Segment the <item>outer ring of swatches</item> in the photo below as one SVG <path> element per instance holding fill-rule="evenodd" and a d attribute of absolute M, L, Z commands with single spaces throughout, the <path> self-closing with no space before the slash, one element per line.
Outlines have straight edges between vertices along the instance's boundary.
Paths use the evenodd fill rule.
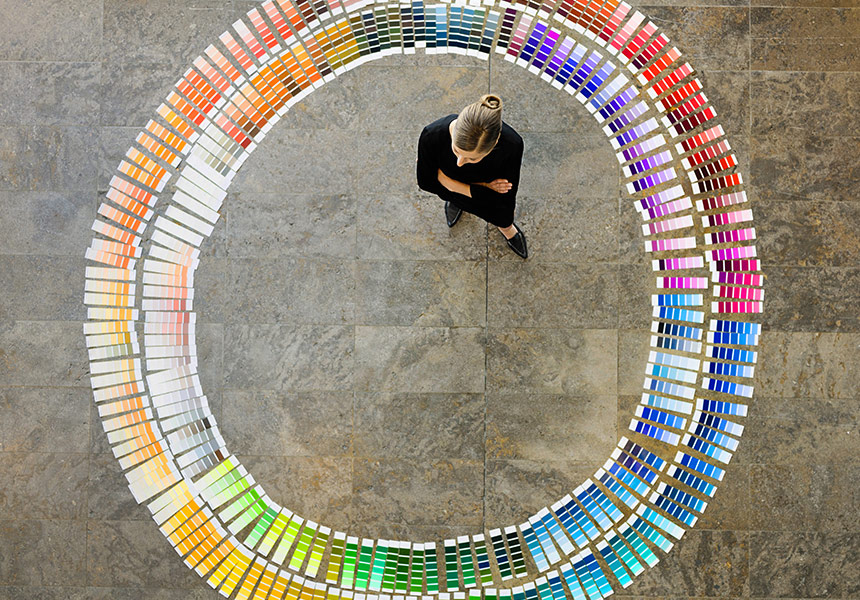
<path fill-rule="evenodd" d="M 596 544 L 603 538 L 599 538 L 597 539 L 592 541 L 592 543 L 589 547 L 589 548 L 594 547 L 592 546 Z M 377 55 L 373 58 L 381 58 L 381 55 Z M 577 35 L 575 34 L 574 34 L 568 30 L 566 30 L 574 35 Z M 447 52 L 448 49 L 446 47 L 445 51 Z M 247 157 L 247 154 L 244 156 Z M 251 551 L 252 553 L 254 552 L 252 551 Z M 480 586 L 481 585 L 477 586 L 480 587 Z M 581 40 L 584 41 L 586 40 Z M 697 248 L 698 250 L 698 247 Z"/>

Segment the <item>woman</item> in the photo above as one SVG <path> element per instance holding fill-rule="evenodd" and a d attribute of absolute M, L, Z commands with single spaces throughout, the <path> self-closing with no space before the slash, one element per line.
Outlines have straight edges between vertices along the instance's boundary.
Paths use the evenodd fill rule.
<path fill-rule="evenodd" d="M 457 115 L 452 114 L 434 121 L 423 129 L 418 142 L 417 176 L 419 188 L 437 195 L 445 201 L 445 213 L 448 226 L 453 228 L 464 210 L 498 227 L 512 250 L 524 259 L 528 254 L 525 237 L 513 221 L 523 150 L 523 140 L 510 126 L 502 122 L 502 101 L 498 96 L 489 94 L 466 107 Z"/>

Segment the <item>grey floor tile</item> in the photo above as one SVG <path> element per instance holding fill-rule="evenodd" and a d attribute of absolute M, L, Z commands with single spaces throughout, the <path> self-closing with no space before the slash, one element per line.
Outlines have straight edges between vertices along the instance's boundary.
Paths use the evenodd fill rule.
<path fill-rule="evenodd" d="M 780 397 L 803 397 L 844 399 L 857 397 L 856 382 L 844 374 L 856 372 L 858 359 L 856 349 L 858 342 L 858 334 L 795 332 L 797 333 L 765 332 L 761 339 L 759 363 L 754 384 L 759 394 Z"/>
<path fill-rule="evenodd" d="M 197 322 L 201 324 L 225 323 L 230 312 L 230 303 L 237 299 L 232 298 L 229 286 L 231 266 L 229 259 L 209 256 L 201 256 L 199 265 L 194 275 L 194 291 L 193 308 L 197 315 Z M 242 320 L 245 316 L 239 315 L 238 319 Z M 245 297 L 244 290 L 241 297 Z"/>
<path fill-rule="evenodd" d="M 761 322 L 770 330 L 827 332 L 834 331 L 857 332 L 860 327 L 860 320 L 856 309 L 860 292 L 860 270 L 856 268 L 828 267 L 780 267 L 772 266 L 767 269 L 767 281 L 765 285 L 766 311 Z"/>
<path fill-rule="evenodd" d="M 221 423 L 221 430 L 232 452 L 242 455 L 281 456 L 346 456 L 351 452 L 352 444 L 353 396 L 350 392 L 331 392 L 293 393 L 281 391 L 262 391 L 258 392 L 228 391 L 224 393 L 224 413 Z"/>
<path fill-rule="evenodd" d="M 838 39 L 827 39 L 805 38 L 796 39 L 784 38 L 761 38 L 753 37 L 750 42 L 751 52 L 750 68 L 759 71 L 815 71 L 834 72 L 857 71 L 860 67 L 860 61 L 858 61 L 857 42 L 851 39 L 848 43 Z"/>
<path fill-rule="evenodd" d="M 600 198 L 618 197 L 622 189 L 620 182 L 621 174 L 611 146 L 600 130 L 584 128 L 582 132 L 523 133 L 524 152 L 519 189 L 519 193 L 533 197 Z"/>
<path fill-rule="evenodd" d="M 231 189 L 232 193 L 255 194 L 271 193 L 274 188 L 288 190 L 294 194 L 347 195 L 367 194 L 366 188 L 358 189 L 352 176 L 357 169 L 365 168 L 379 175 L 384 160 L 375 144 L 368 145 L 370 141 L 370 133 L 328 129 L 303 130 L 281 126 L 272 129 L 234 179 Z M 379 181 L 374 192 L 391 191 L 388 181 Z M 416 156 L 414 152 L 400 148 L 401 153 Z M 410 181 L 415 178 L 414 167 L 410 166 Z M 363 138 L 365 147 L 358 149 Z M 415 136 L 416 144 L 419 131 Z"/>
<path fill-rule="evenodd" d="M 208 394 L 214 394 L 223 387 L 225 342 L 224 337 L 224 325 L 216 323 L 201 323 L 196 326 L 196 331 L 198 370 L 202 388 Z"/>
<path fill-rule="evenodd" d="M 788 598 L 850 597 L 860 594 L 860 583 L 856 569 L 858 552 L 860 552 L 860 534 L 853 532 L 755 532 L 750 535 L 750 596 L 755 597 Z"/>
<path fill-rule="evenodd" d="M 406 458 L 394 459 L 356 459 L 353 474 L 353 519 L 357 521 L 380 521 L 413 525 L 432 525 L 441 521 L 451 525 L 471 525 L 475 530 L 481 526 L 481 494 L 484 472 L 482 462 L 453 459 L 446 459 L 425 461 Z"/>
<path fill-rule="evenodd" d="M 619 330 L 618 335 L 618 394 L 633 395 L 637 396 L 641 395 L 646 366 L 649 356 L 651 334 L 649 330 Z"/>
<path fill-rule="evenodd" d="M 0 422 L 0 452 L 58 452 L 85 453 L 88 449 L 90 423 L 89 410 L 94 397 L 88 388 L 33 388 L 0 388 L 0 411 L 4 415 Z"/>
<path fill-rule="evenodd" d="M 23 62 L 0 62 L 0 89 L 7 100 L 0 109 L 0 124 L 5 126 L 36 125 L 78 125 L 93 126 L 99 123 L 99 108 L 98 95 L 101 73 L 101 64 L 92 62 L 53 62 L 45 63 Z"/>
<path fill-rule="evenodd" d="M 275 501 L 310 519 L 359 535 L 435 542 L 522 520 L 592 475 L 629 423 L 642 391 L 655 275 L 642 245 L 641 217 L 632 207 L 607 140 L 577 101 L 506 61 L 422 54 L 387 57 L 350 72 L 292 108 L 243 168 L 212 237 L 204 244 L 196 299 L 201 380 L 229 445 Z M 695 68 L 740 161 L 755 215 L 768 292 L 754 398 L 740 447 L 707 511 L 669 554 L 622 593 L 628 598 L 857 597 L 857 387 L 856 301 L 856 138 L 857 2 L 845 0 L 742 0 L 656 0 L 641 10 L 659 25 Z M 118 162 L 191 59 L 255 2 L 243 0 L 156 0 L 145 3 L 79 1 L 73 5 L 0 2 L 16 18 L 0 38 L 0 68 L 11 96 L 0 115 L 0 434 L 0 598 L 152 599 L 213 598 L 218 595 L 182 564 L 131 495 L 106 439 L 90 393 L 81 324 L 81 261 L 96 207 Z M 505 99 L 505 119 L 525 135 L 527 149 L 517 216 L 533 254 L 526 263 L 509 251 L 497 230 L 468 215 L 452 230 L 444 225 L 441 201 L 416 189 L 413 158 L 421 126 L 478 98 L 490 86 Z M 295 321 L 320 317 L 351 327 L 296 326 Z M 22 298 L 40 289 L 49 292 L 24 310 Z M 28 265 L 42 265 L 41 275 L 25 280 Z M 268 318 L 290 322 L 259 326 L 248 322 Z M 356 260 L 356 278 L 339 267 Z"/>
<path fill-rule="evenodd" d="M 87 480 L 89 464 L 87 454 L 69 454 L 59 443 L 54 453 L 34 453 L 0 452 L 0 477 L 4 482 L 4 490 L 0 495 L 0 520 L 11 519 L 58 519 L 69 520 L 85 518 L 87 509 Z"/>
<path fill-rule="evenodd" d="M 854 234 L 854 225 L 860 221 L 860 206 L 853 202 L 805 201 L 786 202 L 778 199 L 763 199 L 755 202 L 753 208 L 758 239 L 757 246 L 762 258 L 763 270 L 768 273 L 772 265 L 808 267 L 853 267 L 860 263 L 860 242 Z"/>
<path fill-rule="evenodd" d="M 136 126 L 102 126 L 99 130 L 99 167 L 98 191 L 103 194 L 108 190 L 111 179 L 117 175 L 117 171 L 121 161 L 126 160 L 126 154 L 130 148 L 135 147 L 135 140 L 143 125 L 151 118 L 156 116 L 154 110 L 158 104 L 153 104 L 149 116 Z M 173 189 L 174 176 L 164 190 Z M 99 200 L 104 201 L 105 197 L 100 195 Z M 162 194 L 166 199 L 167 193 Z M 162 206 L 156 205 L 159 210 Z"/>
<path fill-rule="evenodd" d="M 81 551 L 81 542 L 86 538 L 87 528 L 84 520 L 34 520 L 17 519 L 0 521 L 0 545 L 9 551 L 4 551 L 0 565 L 0 585 L 15 586 L 82 586 L 87 584 L 86 554 Z"/>
<path fill-rule="evenodd" d="M 0 255 L 0 278 L 3 282 L 3 289 L 0 293 L 0 319 L 5 320 L 83 320 L 87 314 L 84 304 L 85 262 L 82 251 L 80 257 L 59 257 L 12 255 Z"/>
<path fill-rule="evenodd" d="M 230 321 L 258 323 L 335 324 L 350 324 L 355 322 L 355 264 L 354 260 L 326 259 L 285 258 L 277 260 L 266 258 L 230 259 L 224 317 Z"/>
<path fill-rule="evenodd" d="M 789 131 L 777 134 L 751 137 L 752 150 L 750 172 L 751 184 L 750 191 L 754 193 L 754 198 L 780 199 L 784 201 L 801 200 L 824 201 L 855 201 L 860 189 L 860 176 L 856 162 L 852 159 L 858 144 L 858 137 L 822 137 L 811 131 Z"/>
<path fill-rule="evenodd" d="M 855 8 L 834 8 L 805 5 L 801 7 L 791 6 L 759 6 L 751 8 L 750 16 L 751 48 L 751 68 L 758 70 L 778 71 L 782 70 L 805 71 L 856 71 L 858 66 L 857 49 L 857 34 L 860 12 Z"/>
<path fill-rule="evenodd" d="M 636 408 L 640 403 L 641 398 L 641 394 L 618 394 L 616 404 L 616 430 L 618 439 L 629 433 L 629 425 L 634 415 Z"/>
<path fill-rule="evenodd" d="M 484 331 L 478 328 L 404 327 L 372 327 L 362 326 L 356 328 L 355 354 L 355 390 L 360 391 L 479 393 L 484 391 Z"/>
<path fill-rule="evenodd" d="M 751 473 L 754 468 L 740 464 L 735 458 L 726 468 L 726 475 L 712 498 L 708 499 L 708 506 L 695 525 L 696 529 L 741 532 L 749 530 L 754 528 L 751 507 L 754 501 L 754 496 L 751 490 Z M 741 448 L 750 441 L 741 439 Z"/>
<path fill-rule="evenodd" d="M 93 236 L 90 226 L 95 218 L 98 203 L 95 191 L 91 193 L 73 192 L 0 192 L 0 210 L 3 215 L 0 219 L 0 254 L 59 256 L 69 256 L 82 257 Z"/>
<path fill-rule="evenodd" d="M 750 90 L 751 74 L 747 71 L 709 70 L 698 74 L 706 97 L 718 116 L 718 122 L 723 127 L 733 152 L 737 158 L 740 170 L 746 178 L 749 172 L 750 147 L 749 143 L 751 114 L 759 109 L 759 105 L 752 102 Z M 699 65 L 691 62 L 694 67 Z"/>
<path fill-rule="evenodd" d="M 798 531 L 857 531 L 858 524 L 854 518 L 860 508 L 860 494 L 858 484 L 860 468 L 857 464 L 803 465 L 793 464 L 787 465 L 765 464 L 751 466 L 750 471 L 750 512 L 751 528 L 755 530 Z"/>
<path fill-rule="evenodd" d="M 610 198 L 585 198 L 561 196 L 529 195 L 518 195 L 515 219 L 526 237 L 529 250 L 529 262 L 552 262 L 556 261 L 585 264 L 619 261 L 619 220 L 617 200 Z M 490 226 L 490 258 L 517 262 L 521 261 L 508 247 L 501 234 Z"/>
<path fill-rule="evenodd" d="M 345 189 L 349 192 L 373 198 L 389 196 L 403 197 L 418 191 L 416 171 L 417 147 L 418 141 L 423 125 L 417 125 L 411 129 L 391 131 L 366 131 L 344 132 L 343 139 L 344 148 L 351 148 L 349 158 L 338 163 L 347 174 L 349 179 Z"/>
<path fill-rule="evenodd" d="M 107 439 L 107 436 L 103 429 L 97 407 L 95 403 L 91 403 L 89 411 L 90 415 L 89 418 L 91 425 L 90 429 L 89 448 L 90 455 L 103 454 L 111 454 L 111 446 Z"/>
<path fill-rule="evenodd" d="M 619 307 L 619 289 L 616 268 L 610 265 L 579 265 L 552 263 L 527 262 L 521 265 L 512 265 L 508 262 L 490 262 L 488 273 L 487 312 L 490 327 L 547 327 L 597 329 L 607 329 L 616 327 Z"/>
<path fill-rule="evenodd" d="M 358 200 L 350 196 L 328 196 L 312 194 L 292 194 L 286 188 L 281 192 L 239 194 L 228 198 L 229 207 L 228 234 L 228 253 L 231 258 L 264 258 L 275 259 L 294 256 L 347 258 L 355 255 L 357 210 Z"/>
<path fill-rule="evenodd" d="M 89 520 L 86 524 L 86 554 L 80 552 L 80 538 L 74 543 L 75 552 L 86 559 L 86 580 L 89 585 L 97 587 L 128 587 L 141 588 L 158 587 L 167 581 L 178 588 L 195 588 L 201 585 L 199 576 L 173 555 L 169 561 L 156 558 L 170 551 L 170 545 L 151 521 L 106 520 Z"/>
<path fill-rule="evenodd" d="M 569 461 L 537 461 L 518 459 L 493 459 L 487 461 L 486 467 L 485 510 L 485 528 L 505 527 L 515 523 L 521 523 L 541 509 L 554 503 L 583 482 L 588 476 L 593 474 L 596 465 Z"/>
<path fill-rule="evenodd" d="M 702 70 L 725 70 L 738 71 L 749 67 L 749 9 L 745 6 L 648 6 L 640 7 L 683 53 L 686 58 L 694 68 Z"/>
<path fill-rule="evenodd" d="M 397 459 L 403 457 L 426 461 L 442 459 L 455 459 L 475 461 L 482 461 L 484 456 L 484 424 L 485 402 L 483 396 L 478 394 L 357 393 L 355 397 L 355 413 L 354 420 L 356 457 Z"/>
<path fill-rule="evenodd" d="M 183 64 L 146 61 L 125 62 L 105 61 L 103 65 L 103 73 L 100 92 L 100 122 L 103 127 L 130 127 L 143 128 L 149 120 L 156 117 L 156 110 L 168 95 L 187 67 Z M 200 46 L 198 53 L 204 48 Z"/>
<path fill-rule="evenodd" d="M 475 216 L 464 214 L 454 228 L 448 228 L 445 219 L 443 201 L 435 195 L 418 191 L 416 183 L 415 191 L 401 195 L 390 193 L 361 197 L 357 205 L 357 232 L 356 255 L 363 259 L 408 260 L 440 260 L 453 259 L 474 261 L 484 259 L 487 253 L 487 224 Z"/>
<path fill-rule="evenodd" d="M 593 395 L 616 394 L 616 332 L 612 330 L 528 329 L 494 329 L 489 332 L 488 348 L 487 387 L 490 391 L 504 393 L 533 393 L 579 395 Z"/>
<path fill-rule="evenodd" d="M 647 329 L 651 327 L 653 307 L 651 303 L 653 294 L 662 293 L 656 287 L 657 277 L 665 274 L 653 271 L 650 266 L 640 265 L 619 265 L 617 269 L 618 303 L 618 328 L 623 329 Z"/>
<path fill-rule="evenodd" d="M 141 4 L 122 2 L 118 0 L 105 0 L 103 11 L 103 48 L 102 59 L 106 61 L 133 61 L 154 63 L 158 62 L 184 65 L 191 62 L 205 47 L 199 40 L 215 40 L 239 16 L 232 11 L 223 10 L 223 3 L 215 8 L 200 2 L 197 6 L 163 0 L 155 0 Z M 182 73 L 177 67 L 176 79 Z"/>
<path fill-rule="evenodd" d="M 176 589 L 168 587 L 146 587 L 145 592 L 148 600 L 212 600 L 218 597 L 218 593 L 207 586 L 203 585 L 196 588 L 188 589 Z M 139 598 L 142 590 L 138 588 L 120 587 L 89 587 L 85 590 L 87 600 L 135 600 Z M 160 585 L 169 586 L 169 582 L 164 582 Z"/>
<path fill-rule="evenodd" d="M 860 413 L 860 407 L 857 401 L 810 398 L 781 398 L 766 396 L 762 393 L 757 397 L 743 436 L 741 450 L 736 456 L 736 460 L 756 464 L 805 465 L 812 459 L 818 464 L 852 464 L 857 462 L 860 455 L 860 440 L 856 434 Z"/>
<path fill-rule="evenodd" d="M 649 0 L 648 5 L 651 6 L 734 6 L 747 6 L 749 2 L 744 0 Z"/>
<path fill-rule="evenodd" d="M 486 323 L 487 301 L 486 263 L 478 261 L 362 261 L 356 265 L 356 323 L 363 325 L 447 326 L 481 326 Z"/>
<path fill-rule="evenodd" d="M 98 0 L 82 0 L 73 4 L 59 4 L 45 0 L 34 0 L 26 3 L 4 0 L 0 7 L 4 14 L 10 15 L 13 10 L 15 18 L 5 22 L 0 40 L 0 60 L 32 61 L 97 61 L 100 57 L 100 44 L 102 36 L 102 2 Z"/>
<path fill-rule="evenodd" d="M 112 454 L 91 454 L 89 458 L 90 467 L 87 490 L 87 518 L 91 520 L 104 521 L 143 521 L 153 527 L 152 516 L 145 506 L 137 503 L 128 487 L 128 483 L 117 461 Z"/>
<path fill-rule="evenodd" d="M 619 262 L 626 264 L 646 265 L 650 270 L 652 257 L 650 253 L 645 250 L 643 243 L 645 239 L 642 232 L 642 225 L 645 221 L 641 213 L 635 210 L 633 198 L 619 198 L 618 203 L 618 239 L 617 239 Z"/>
<path fill-rule="evenodd" d="M 860 104 L 860 93 L 857 86 L 860 81 L 859 73 L 771 72 L 753 73 L 750 95 L 755 108 L 752 113 L 752 133 L 759 135 L 777 134 L 789 130 L 802 130 L 811 124 L 822 135 L 842 136 L 847 135 L 860 135 L 860 125 L 850 115 Z"/>
<path fill-rule="evenodd" d="M 841 39 L 855 37 L 860 23 L 860 11 L 853 8 L 805 7 L 787 7 L 772 5 L 765 7 L 753 7 L 751 11 L 750 30 L 753 37 L 796 38 L 808 37 Z"/>
<path fill-rule="evenodd" d="M 90 600 L 92 597 L 88 589 L 84 587 L 78 587 L 58 586 L 54 587 L 34 586 L 0 586 L 0 599 L 5 600 L 18 600 L 24 598 L 32 598 L 40 600 Z"/>
<path fill-rule="evenodd" d="M 4 159 L 0 164 L 0 191 L 57 191 L 65 193 L 72 191 L 83 191 L 90 193 L 95 190 L 99 167 L 97 158 L 99 153 L 93 150 L 98 147 L 98 131 L 92 128 L 74 127 L 51 127 L 36 125 L 27 127 L 0 127 L 0 154 Z"/>
<path fill-rule="evenodd" d="M 256 389 L 308 391 L 321 390 L 352 390 L 354 350 L 353 328 L 337 326 L 300 326 L 271 324 L 267 325 L 230 325 L 225 328 L 225 339 L 230 340 L 230 348 L 225 350 L 224 369 L 224 385 L 230 389 Z"/>
<path fill-rule="evenodd" d="M 747 533 L 731 531 L 707 531 L 696 528 L 687 532 L 668 555 L 659 554 L 660 564 L 656 567 L 645 571 L 635 582 L 635 592 L 643 596 L 718 597 L 748 597 L 750 593 L 750 541 Z"/>
<path fill-rule="evenodd" d="M 486 433 L 486 446 L 488 457 L 496 459 L 522 459 L 537 462 L 566 461 L 598 465 L 610 454 L 616 443 L 616 396 L 568 396 L 529 394 L 489 394 L 487 402 Z"/>
<path fill-rule="evenodd" d="M 4 360 L 0 362 L 0 380 L 7 386 L 41 386 L 84 387 L 89 385 L 87 356 L 85 348 L 85 340 L 80 322 L 44 321 L 0 321 L 0 348 L 3 352 Z"/>
<path fill-rule="evenodd" d="M 761 6 L 766 6 L 770 7 L 774 6 L 791 7 L 849 7 L 856 6 L 856 2 L 852 0 L 751 0 L 750 4 L 754 7 Z"/>
<path fill-rule="evenodd" d="M 348 530 L 352 512 L 351 497 L 354 477 L 352 459 L 343 457 L 279 457 L 241 456 L 242 462 L 275 502 L 310 520 L 344 531 Z"/>

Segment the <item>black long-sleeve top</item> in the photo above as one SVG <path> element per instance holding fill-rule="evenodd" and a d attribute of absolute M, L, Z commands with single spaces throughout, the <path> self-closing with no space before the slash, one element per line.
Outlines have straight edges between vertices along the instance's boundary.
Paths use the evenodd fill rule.
<path fill-rule="evenodd" d="M 424 128 L 420 136 L 418 146 L 417 175 L 418 186 L 495 225 L 504 228 L 510 226 L 513 222 L 524 144 L 520 135 L 503 121 L 501 136 L 493 150 L 478 162 L 457 166 L 457 158 L 451 147 L 450 123 L 458 117 L 454 113 L 435 121 Z M 448 190 L 438 180 L 438 168 L 452 179 L 468 184 L 487 183 L 499 178 L 506 179 L 513 185 L 507 193 L 499 193 L 481 185 L 470 185 L 471 197 Z"/>

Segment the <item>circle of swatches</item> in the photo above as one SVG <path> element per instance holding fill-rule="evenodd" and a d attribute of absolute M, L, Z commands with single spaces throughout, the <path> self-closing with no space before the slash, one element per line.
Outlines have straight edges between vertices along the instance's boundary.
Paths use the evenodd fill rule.
<path fill-rule="evenodd" d="M 692 67 L 650 20 L 624 2 L 575 0 L 517 3 L 481 0 L 467 3 L 375 3 L 359 0 L 267 0 L 240 18 L 192 63 L 122 159 L 93 225 L 94 237 L 86 253 L 86 337 L 94 397 L 104 430 L 136 501 L 146 505 L 158 527 L 186 564 L 224 596 L 301 600 L 364 600 L 413 598 L 526 600 L 599 599 L 631 584 L 636 576 L 658 563 L 707 508 L 739 443 L 751 393 L 761 324 L 748 320 L 763 308 L 762 276 L 754 242 L 756 237 L 737 159 Z M 193 283 L 203 241 L 212 234 L 232 178 L 281 116 L 310 93 L 353 67 L 392 54 L 451 53 L 487 60 L 495 53 L 580 101 L 612 144 L 632 203 L 643 221 L 644 246 L 656 275 L 652 296 L 653 319 L 642 397 L 624 435 L 601 468 L 574 490 L 521 522 L 436 543 L 360 538 L 321 525 L 275 503 L 226 447 L 198 378 Z"/>

